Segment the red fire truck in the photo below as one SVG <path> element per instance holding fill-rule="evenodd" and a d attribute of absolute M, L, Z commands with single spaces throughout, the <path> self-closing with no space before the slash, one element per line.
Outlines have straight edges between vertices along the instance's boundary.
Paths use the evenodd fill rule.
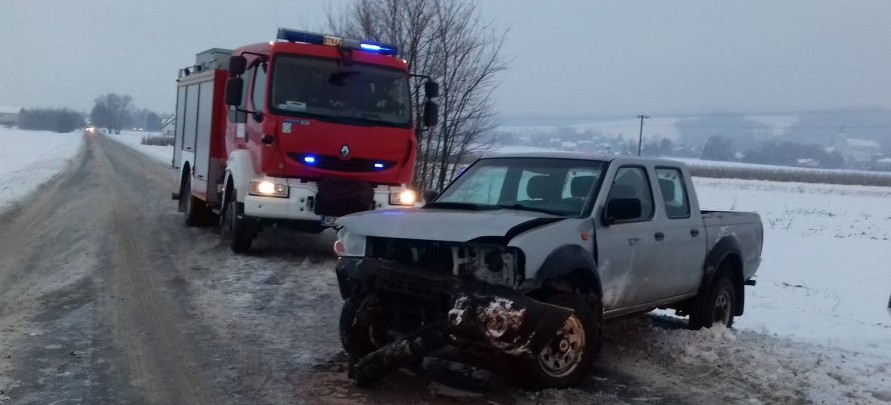
<path fill-rule="evenodd" d="M 438 106 L 430 100 L 438 95 L 438 85 L 427 77 L 408 73 L 406 62 L 397 57 L 397 48 L 384 44 L 279 28 L 276 41 L 245 46 L 234 50 L 213 49 L 197 54 L 196 64 L 179 71 L 173 164 L 180 181 L 179 193 L 173 193 L 188 226 L 219 224 L 221 237 L 235 253 L 249 251 L 253 239 L 264 226 L 273 225 L 320 233 L 339 216 L 365 210 L 415 205 L 418 193 L 410 189 L 416 158 L 416 139 L 409 87 L 413 80 L 424 80 L 425 98 L 421 125 L 435 126 Z"/>

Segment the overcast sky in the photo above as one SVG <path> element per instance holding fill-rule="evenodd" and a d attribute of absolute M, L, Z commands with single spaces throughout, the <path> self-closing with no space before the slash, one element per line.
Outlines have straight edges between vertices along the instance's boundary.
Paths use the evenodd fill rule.
<path fill-rule="evenodd" d="M 891 108 L 891 0 L 701 0 L 697 1 L 631 0 L 598 1 L 592 0 L 480 0 L 481 18 L 491 21 L 496 30 L 510 30 L 502 53 L 511 61 L 494 95 L 496 111 L 505 116 L 537 116 L 541 117 L 732 112 L 766 113 L 839 108 Z M 339 9 L 343 1 L 293 0 L 175 0 L 0 0 L 0 105 L 28 107 L 66 107 L 89 112 L 97 95 L 114 92 L 132 95 L 136 105 L 160 112 L 174 112 L 176 70 L 193 63 L 196 52 L 216 47 L 227 48 L 273 39 L 278 26 L 324 31 L 326 8 Z"/>

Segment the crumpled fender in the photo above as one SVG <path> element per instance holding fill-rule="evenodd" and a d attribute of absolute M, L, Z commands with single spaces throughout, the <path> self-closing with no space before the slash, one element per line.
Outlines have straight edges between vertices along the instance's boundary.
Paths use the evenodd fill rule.
<path fill-rule="evenodd" d="M 543 350 L 573 311 L 570 309 L 545 303 L 531 299 L 513 290 L 504 289 L 500 291 L 475 291 L 454 296 L 445 327 L 447 335 L 454 340 L 465 340 L 485 345 L 511 355 L 526 355 L 531 356 Z"/>

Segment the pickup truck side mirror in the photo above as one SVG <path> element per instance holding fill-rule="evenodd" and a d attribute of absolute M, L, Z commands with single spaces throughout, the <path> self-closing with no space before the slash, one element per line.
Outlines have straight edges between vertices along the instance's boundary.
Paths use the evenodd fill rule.
<path fill-rule="evenodd" d="M 640 217 L 642 210 L 641 200 L 636 198 L 613 198 L 608 201 L 606 207 L 603 211 L 602 217 L 602 221 L 605 226 L 609 226 L 619 221 L 634 219 Z"/>

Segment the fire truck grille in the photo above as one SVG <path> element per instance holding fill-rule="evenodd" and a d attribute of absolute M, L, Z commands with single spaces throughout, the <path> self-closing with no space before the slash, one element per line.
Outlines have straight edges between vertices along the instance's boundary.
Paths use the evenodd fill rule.
<path fill-rule="evenodd" d="M 292 153 L 288 156 L 306 166 L 332 171 L 349 172 L 372 172 L 386 170 L 395 166 L 395 162 L 389 161 L 366 159 L 359 158 L 343 159 L 336 156 L 314 155 L 311 163 L 307 161 L 306 155 Z"/>

